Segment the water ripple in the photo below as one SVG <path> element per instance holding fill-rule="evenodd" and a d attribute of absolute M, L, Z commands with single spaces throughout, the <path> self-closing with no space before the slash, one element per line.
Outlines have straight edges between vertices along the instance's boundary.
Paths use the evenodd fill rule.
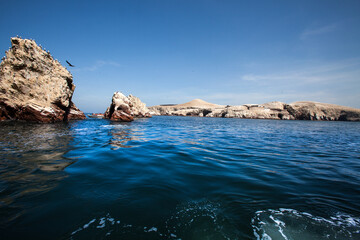
<path fill-rule="evenodd" d="M 303 236 L 328 239 L 359 239 L 360 195 L 360 123 L 342 122 L 283 121 L 181 117 L 154 117 L 150 119 L 140 119 L 130 123 L 117 123 L 106 120 L 91 119 L 63 124 L 27 124 L 19 122 L 2 122 L 0 130 L 0 239 L 22 239 L 27 238 L 50 239 L 213 239 L 299 239 Z"/>

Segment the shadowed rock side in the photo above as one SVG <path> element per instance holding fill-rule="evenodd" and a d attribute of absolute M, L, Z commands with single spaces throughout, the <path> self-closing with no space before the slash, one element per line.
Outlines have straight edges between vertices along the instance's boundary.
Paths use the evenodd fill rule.
<path fill-rule="evenodd" d="M 199 99 L 194 100 L 184 104 L 161 106 L 162 105 L 149 107 L 150 113 L 154 115 L 191 116 L 208 117 L 242 118 L 259 119 L 272 119 L 295 120 L 319 120 L 342 121 L 360 121 L 360 109 L 358 109 L 331 104 L 312 102 L 296 102 L 289 104 L 275 101 L 263 104 L 247 104 L 239 106 L 226 106 L 209 103 Z"/>
<path fill-rule="evenodd" d="M 22 120 L 47 123 L 61 121 L 66 121 L 70 119 L 86 119 L 84 113 L 77 108 L 71 101 L 75 87 L 72 76 L 68 70 L 64 67 L 47 52 L 40 47 L 32 40 L 17 38 L 11 38 L 12 47 L 6 52 L 6 57 L 2 59 L 0 67 L 0 120 Z"/>
<path fill-rule="evenodd" d="M 75 120 L 86 119 L 86 117 L 84 113 L 79 109 L 77 108 L 73 102 L 71 102 L 70 107 L 70 109 L 67 116 L 68 120 Z"/>
<path fill-rule="evenodd" d="M 130 95 L 127 97 L 120 92 L 115 92 L 112 98 L 112 102 L 110 106 L 104 114 L 104 118 L 109 119 L 115 121 L 120 121 L 129 122 L 134 120 L 134 118 L 151 117 L 149 110 L 143 102 L 138 98 L 134 96 Z"/>

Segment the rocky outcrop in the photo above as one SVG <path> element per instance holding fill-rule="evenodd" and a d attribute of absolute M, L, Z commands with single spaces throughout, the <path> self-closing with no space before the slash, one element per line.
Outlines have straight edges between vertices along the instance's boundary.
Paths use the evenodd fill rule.
<path fill-rule="evenodd" d="M 130 94 L 128 97 L 130 104 L 130 111 L 132 116 L 138 118 L 147 117 L 151 117 L 149 109 L 147 108 L 145 103 L 142 102 L 139 98 L 134 96 Z"/>
<path fill-rule="evenodd" d="M 77 108 L 73 102 L 71 102 L 70 106 L 70 110 L 67 116 L 68 120 L 73 120 L 86 119 L 86 117 L 84 113 L 79 109 Z"/>
<path fill-rule="evenodd" d="M 295 119 L 304 120 L 317 120 L 340 121 L 360 121 L 360 109 L 358 109 L 332 104 L 313 102 L 305 101 L 300 102 L 295 102 L 289 105 L 287 109 L 291 115 L 293 115 Z"/>
<path fill-rule="evenodd" d="M 168 106 L 157 106 L 149 107 L 149 109 L 153 115 L 191 116 L 208 117 L 240 118 L 259 119 L 306 120 L 330 120 L 337 121 L 335 120 L 350 121 L 360 121 L 360 109 L 351 108 L 337 105 L 313 102 L 297 102 L 289 104 L 281 102 L 271 102 L 263 104 L 247 104 L 239 106 L 225 106 L 208 103 L 202 100 L 202 105 L 191 104 L 188 103 L 196 103 L 200 100 L 194 100 L 185 104 L 181 104 Z"/>
<path fill-rule="evenodd" d="M 0 66 L 0 120 L 21 120 L 50 123 L 50 122 L 65 121 L 72 119 L 84 119 L 85 115 L 71 101 L 75 86 L 73 82 L 73 78 L 69 71 L 64 67 L 47 52 L 37 45 L 34 40 L 23 39 L 15 37 L 10 39 L 12 46 L 6 53 L 6 57 L 2 59 Z"/>
<path fill-rule="evenodd" d="M 127 97 L 120 92 L 115 92 L 112 98 L 112 102 L 110 106 L 104 114 L 104 118 L 109 119 L 115 121 L 120 121 L 129 122 L 134 120 L 134 118 L 151 117 L 150 112 L 145 103 L 141 102 L 141 100 L 134 96 L 130 95 Z"/>

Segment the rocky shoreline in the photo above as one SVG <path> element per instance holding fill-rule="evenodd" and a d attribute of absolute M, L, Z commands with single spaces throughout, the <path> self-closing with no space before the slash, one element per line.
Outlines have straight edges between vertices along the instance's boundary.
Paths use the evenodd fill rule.
<path fill-rule="evenodd" d="M 85 114 L 72 103 L 72 98 L 75 88 L 72 74 L 46 51 L 39 46 L 32 40 L 15 37 L 11 39 L 11 47 L 7 52 L 0 65 L 0 121 L 7 120 L 23 120 L 27 121 L 49 123 L 81 119 L 86 119 Z M 104 118 L 114 121 L 130 122 L 137 118 L 150 117 L 154 115 L 177 116 L 217 117 L 230 118 L 268 119 L 287 120 L 309 120 L 344 121 L 360 121 L 360 109 L 351 108 L 332 104 L 305 101 L 288 104 L 281 102 L 272 102 L 261 104 L 248 104 L 235 106 L 214 104 L 198 99 L 182 104 L 170 105 L 160 105 L 147 108 L 145 103 L 133 95 L 126 96 L 119 92 L 115 92 L 110 105 L 104 114 Z M 101 119 L 100 115 L 93 116 Z"/>
<path fill-rule="evenodd" d="M 272 102 L 261 104 L 248 104 L 236 106 L 223 105 L 219 105 L 206 102 L 200 99 L 196 99 L 187 103 L 175 105 L 160 105 L 149 107 L 149 109 L 152 115 L 175 116 L 187 116 L 210 117 L 236 118 L 257 119 L 295 120 L 312 120 L 335 121 L 360 121 L 360 109 L 358 109 L 331 104 L 305 101 L 288 104 L 281 102 Z"/>

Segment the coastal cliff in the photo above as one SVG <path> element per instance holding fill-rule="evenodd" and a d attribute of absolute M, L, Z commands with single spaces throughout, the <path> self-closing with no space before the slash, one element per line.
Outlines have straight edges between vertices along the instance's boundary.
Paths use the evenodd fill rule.
<path fill-rule="evenodd" d="M 138 98 L 132 95 L 126 96 L 120 92 L 115 92 L 112 98 L 112 102 L 104 114 L 104 118 L 109 119 L 115 121 L 120 121 L 129 122 L 134 120 L 134 118 L 151 117 L 149 110 L 143 102 Z"/>
<path fill-rule="evenodd" d="M 84 119 L 86 118 L 83 112 L 79 110 L 71 100 L 75 87 L 71 73 L 56 60 L 51 56 L 50 52 L 45 51 L 32 40 L 15 37 L 11 39 L 11 48 L 8 50 L 0 65 L 0 120 L 22 120 L 48 123 L 52 122 L 65 121 L 72 119 Z"/>
<path fill-rule="evenodd" d="M 150 113 L 153 115 L 188 116 L 211 117 L 239 118 L 260 119 L 271 119 L 294 120 L 317 120 L 340 121 L 360 121 L 360 109 L 353 108 L 331 104 L 305 101 L 288 104 L 281 102 L 272 102 L 261 104 L 248 104 L 236 106 L 223 105 L 219 105 L 206 102 L 200 99 L 196 99 L 187 103 L 174 105 L 160 105 L 149 107 Z"/>

